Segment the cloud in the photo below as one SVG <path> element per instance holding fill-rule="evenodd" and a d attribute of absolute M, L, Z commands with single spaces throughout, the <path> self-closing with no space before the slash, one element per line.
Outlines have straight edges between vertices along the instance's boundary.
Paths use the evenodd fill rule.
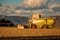
<path fill-rule="evenodd" d="M 49 9 L 40 9 L 42 10 L 38 10 L 34 11 L 34 13 L 38 13 L 45 17 L 48 16 L 46 17 L 51 16 L 52 16 L 53 11 L 52 11 Z"/>
<path fill-rule="evenodd" d="M 48 0 L 24 0 L 24 2 L 23 6 L 26 8 L 37 8 L 35 9 L 39 8 L 37 9 L 42 8 L 47 8 L 48 2 Z"/>
<path fill-rule="evenodd" d="M 15 10 L 16 13 L 22 13 L 24 11 L 22 10 Z"/>
<path fill-rule="evenodd" d="M 60 10 L 60 4 L 53 4 L 50 6 L 50 10 L 51 9 L 55 12 L 59 12 Z"/>
<path fill-rule="evenodd" d="M 52 10 L 55 12 L 60 12 L 60 7 L 54 7 Z"/>
<path fill-rule="evenodd" d="M 60 6 L 59 6 L 60 4 L 55 4 L 53 5 L 53 4 L 49 6 L 49 8 L 45 9 L 45 6 L 48 7 L 47 2 L 48 2 L 48 0 L 38 0 L 37 2 L 33 0 L 29 1 L 25 0 L 24 3 L 26 3 L 22 8 L 21 6 L 15 6 L 15 5 L 4 6 L 4 7 L 0 8 L 0 14 L 3 14 L 3 15 L 14 16 L 15 15 L 15 16 L 30 16 L 31 17 L 32 14 L 34 13 L 39 13 L 42 14 L 42 16 L 46 16 L 47 13 L 47 16 L 51 16 L 53 14 L 54 15 L 54 13 L 60 11 Z M 33 2 L 36 2 L 36 4 L 33 3 Z M 28 4 L 30 2 L 31 4 Z M 40 1 L 39 3 L 38 1 Z M 27 10 L 25 10 L 26 8 Z M 37 10 L 37 9 L 39 9 Z M 32 3 L 31 2 L 32 2 Z M 36 10 L 35 9 L 36 9 Z M 59 13 L 60 13 L 60 12 Z"/>
<path fill-rule="evenodd" d="M 3 5 L 1 4 L 0 4 L 1 7 Z"/>
<path fill-rule="evenodd" d="M 51 9 L 55 7 L 60 7 L 60 4 L 59 4 L 53 3 L 55 4 L 51 4 L 50 7 Z"/>
<path fill-rule="evenodd" d="M 54 16 L 60 16 L 60 12 L 54 12 Z"/>

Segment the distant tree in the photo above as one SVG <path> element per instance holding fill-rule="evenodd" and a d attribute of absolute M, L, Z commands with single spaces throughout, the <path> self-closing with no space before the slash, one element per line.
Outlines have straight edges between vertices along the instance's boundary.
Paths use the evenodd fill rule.
<path fill-rule="evenodd" d="M 15 25 L 9 20 L 5 20 L 4 17 L 0 22 L 0 26 L 7 26 L 5 27 L 10 26 L 11 27 Z"/>

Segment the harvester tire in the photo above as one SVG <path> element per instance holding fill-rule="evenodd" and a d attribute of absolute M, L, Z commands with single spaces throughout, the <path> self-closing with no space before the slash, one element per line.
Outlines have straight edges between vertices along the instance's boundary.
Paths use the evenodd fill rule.
<path fill-rule="evenodd" d="M 37 27 L 35 24 L 31 24 L 31 27 L 32 29 L 36 29 Z"/>
<path fill-rule="evenodd" d="M 47 29 L 49 29 L 49 26 L 48 25 L 44 25 L 40 28 Z"/>

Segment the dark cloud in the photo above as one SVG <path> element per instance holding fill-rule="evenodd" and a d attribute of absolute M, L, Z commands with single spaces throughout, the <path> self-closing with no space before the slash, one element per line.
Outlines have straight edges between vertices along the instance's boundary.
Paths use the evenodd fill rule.
<path fill-rule="evenodd" d="M 60 7 L 56 7 L 52 8 L 53 11 L 56 12 L 60 12 Z"/>
<path fill-rule="evenodd" d="M 0 4 L 1 7 L 3 5 L 1 4 Z"/>

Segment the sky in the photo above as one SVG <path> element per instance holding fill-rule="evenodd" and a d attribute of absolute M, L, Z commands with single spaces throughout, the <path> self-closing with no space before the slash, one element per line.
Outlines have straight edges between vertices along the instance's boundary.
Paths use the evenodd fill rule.
<path fill-rule="evenodd" d="M 0 4 L 4 5 L 7 4 L 12 4 L 19 5 L 25 0 L 0 0 Z M 60 0 L 56 0 L 56 3 L 60 3 Z M 50 3 L 53 3 L 53 0 L 50 0 Z M 37 0 L 37 1 L 38 1 L 39 0 Z"/>
<path fill-rule="evenodd" d="M 20 3 L 24 0 L 0 0 L 0 4 L 4 5 L 9 4 L 20 5 Z"/>
<path fill-rule="evenodd" d="M 4 15 L 26 15 L 24 16 L 31 15 L 33 13 L 42 13 L 44 15 L 42 16 L 47 15 L 44 13 L 49 13 L 47 14 L 48 16 L 58 14 L 60 15 L 60 0 L 0 0 L 0 3 L 3 7 L 4 5 L 7 6 L 3 8 L 2 6 L 0 10 L 0 16 L 1 14 Z M 17 7 L 12 6 L 12 4 L 16 6 Z M 11 6 L 8 6 L 9 5 Z M 11 9 L 11 7 L 12 7 L 12 8 Z"/>

